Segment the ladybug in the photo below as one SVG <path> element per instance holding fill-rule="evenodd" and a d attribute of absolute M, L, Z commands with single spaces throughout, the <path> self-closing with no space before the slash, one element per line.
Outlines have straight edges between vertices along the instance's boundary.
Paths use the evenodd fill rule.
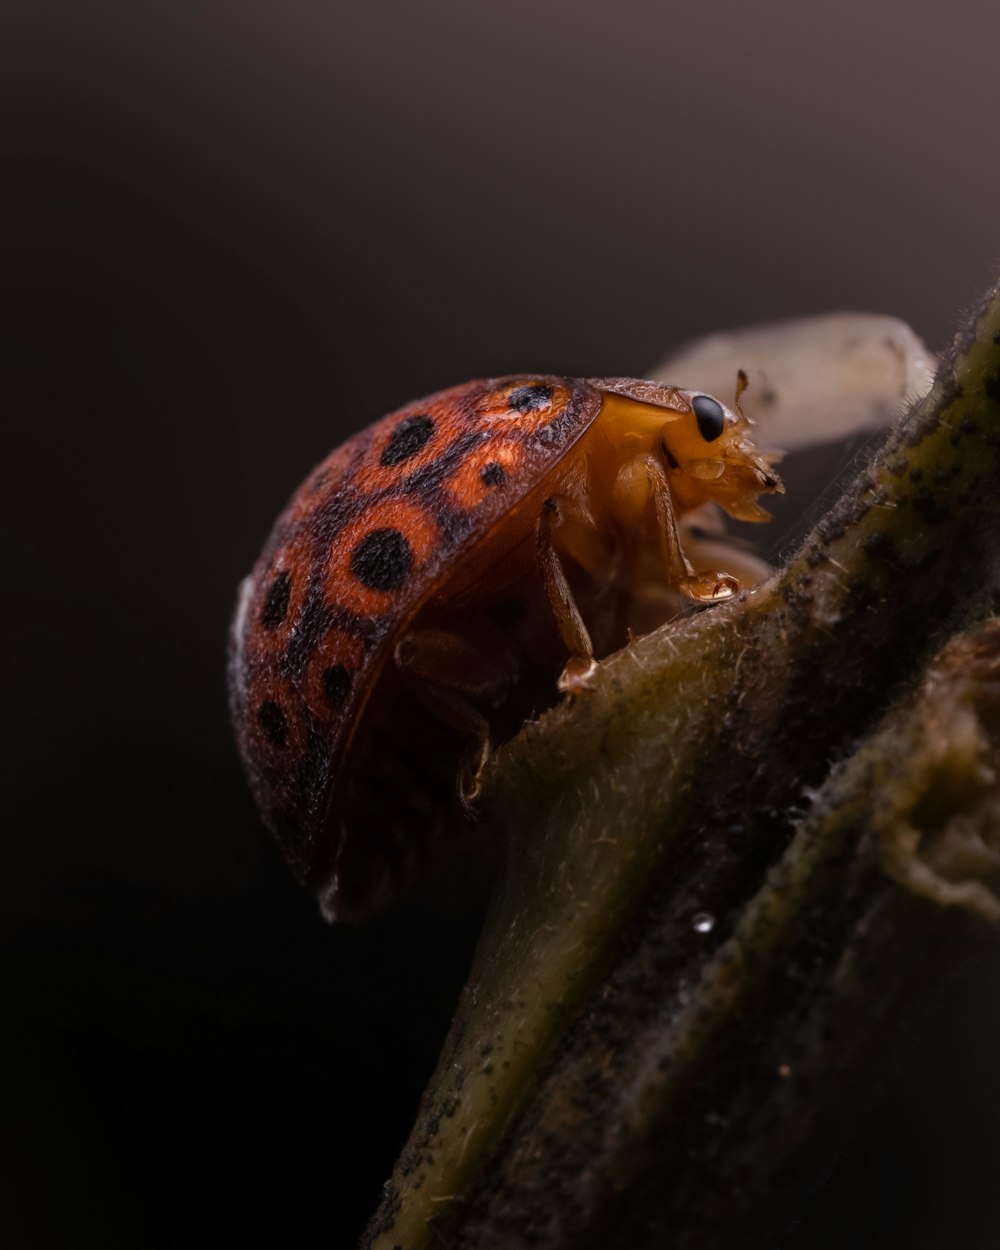
<path fill-rule="evenodd" d="M 758 578 L 735 552 L 729 569 L 693 565 L 697 531 L 686 541 L 679 524 L 714 504 L 740 520 L 766 520 L 756 496 L 782 489 L 769 460 L 752 446 L 738 397 L 747 380 L 741 375 L 734 412 L 710 395 L 643 380 L 520 376 L 473 381 L 409 404 L 352 437 L 315 469 L 287 504 L 241 593 L 230 636 L 229 698 L 238 744 L 255 799 L 298 876 L 316 890 L 329 919 L 359 919 L 387 902 L 471 822 L 470 808 L 488 752 L 560 695 L 585 693 L 601 658 L 675 614 L 683 604 L 722 600 Z"/>

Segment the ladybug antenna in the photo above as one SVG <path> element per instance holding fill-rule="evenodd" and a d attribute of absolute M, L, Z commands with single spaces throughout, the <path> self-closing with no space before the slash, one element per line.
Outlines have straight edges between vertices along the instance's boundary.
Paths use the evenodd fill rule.
<path fill-rule="evenodd" d="M 744 414 L 741 402 L 741 398 L 744 392 L 748 389 L 749 383 L 747 374 L 741 367 L 737 373 L 737 380 L 735 394 L 734 406 L 737 413 L 744 421 L 748 420 Z"/>

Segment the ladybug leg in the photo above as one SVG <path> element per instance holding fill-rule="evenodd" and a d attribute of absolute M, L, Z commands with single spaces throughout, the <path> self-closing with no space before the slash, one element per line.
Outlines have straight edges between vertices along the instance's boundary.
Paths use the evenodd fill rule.
<path fill-rule="evenodd" d="M 463 804 L 469 808 L 480 795 L 482 787 L 482 775 L 491 753 L 490 722 L 469 701 L 453 691 L 427 684 L 422 688 L 420 696 L 431 712 L 457 731 L 466 742 L 458 771 L 458 793 Z"/>
<path fill-rule="evenodd" d="M 709 602 L 730 597 L 740 589 L 737 579 L 730 574 L 713 570 L 696 573 L 683 550 L 667 470 L 658 458 L 652 455 L 634 457 L 623 466 L 616 480 L 614 489 L 618 511 L 623 514 L 631 512 L 641 516 L 648 500 L 652 501 L 668 585 L 695 602 Z"/>
<path fill-rule="evenodd" d="M 740 588 L 757 586 L 766 580 L 773 571 L 772 567 L 758 556 L 749 542 L 726 532 L 720 518 L 707 511 L 715 505 L 704 505 L 680 519 L 679 528 L 684 551 L 696 573 L 724 568 L 738 580 Z"/>
<path fill-rule="evenodd" d="M 459 793 L 464 803 L 471 804 L 480 794 L 482 774 L 491 752 L 491 735 L 489 719 L 470 701 L 474 699 L 496 706 L 517 678 L 517 667 L 513 657 L 501 646 L 491 645 L 493 640 L 478 635 L 466 637 L 457 632 L 418 627 L 409 631 L 400 639 L 395 650 L 396 667 L 409 679 L 419 698 L 433 714 L 456 730 L 467 743 L 459 774 Z"/>
<path fill-rule="evenodd" d="M 556 541 L 565 552 L 576 556 L 575 548 L 587 546 L 587 525 L 597 538 L 593 522 L 583 508 L 564 497 L 550 497 L 544 502 L 537 529 L 537 547 L 545 589 L 562 639 L 570 655 L 557 687 L 563 693 L 577 694 L 589 688 L 597 668 L 591 638 L 580 613 L 565 573 Z M 593 567 L 596 561 L 585 560 L 584 567 Z"/>

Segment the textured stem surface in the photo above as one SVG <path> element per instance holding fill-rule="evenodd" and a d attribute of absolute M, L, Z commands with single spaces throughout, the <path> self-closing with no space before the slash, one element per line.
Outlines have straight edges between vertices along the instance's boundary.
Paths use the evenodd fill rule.
<path fill-rule="evenodd" d="M 936 383 L 784 570 L 757 591 L 643 637 L 602 665 L 596 689 L 531 724 L 494 759 L 487 781 L 487 808 L 506 836 L 509 857 L 450 1036 L 368 1239 L 376 1247 L 544 1247 L 745 1246 L 831 1093 L 851 1073 L 942 927 L 955 930 L 953 903 L 992 918 L 996 864 L 994 772 L 997 633 L 988 623 L 996 580 L 1000 471 L 1000 300 L 994 292 L 945 359 Z"/>

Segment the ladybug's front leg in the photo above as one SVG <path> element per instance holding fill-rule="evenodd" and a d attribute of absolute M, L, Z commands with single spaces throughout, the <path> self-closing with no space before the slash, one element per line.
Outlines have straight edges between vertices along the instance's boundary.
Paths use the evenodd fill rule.
<path fill-rule="evenodd" d="M 630 459 L 621 467 L 614 485 L 616 512 L 623 523 L 638 519 L 652 500 L 667 584 L 695 602 L 708 602 L 731 597 L 740 588 L 737 579 L 728 573 L 713 571 L 696 574 L 683 550 L 678 529 L 674 503 L 666 468 L 655 455 L 645 454 Z"/>
<path fill-rule="evenodd" d="M 537 547 L 545 589 L 562 639 L 570 655 L 557 685 L 560 692 L 576 694 L 589 688 L 597 668 L 591 639 L 566 576 L 558 547 L 575 558 L 585 567 L 592 567 L 600 542 L 593 520 L 579 504 L 567 497 L 554 496 L 545 500 L 537 527 Z"/>

